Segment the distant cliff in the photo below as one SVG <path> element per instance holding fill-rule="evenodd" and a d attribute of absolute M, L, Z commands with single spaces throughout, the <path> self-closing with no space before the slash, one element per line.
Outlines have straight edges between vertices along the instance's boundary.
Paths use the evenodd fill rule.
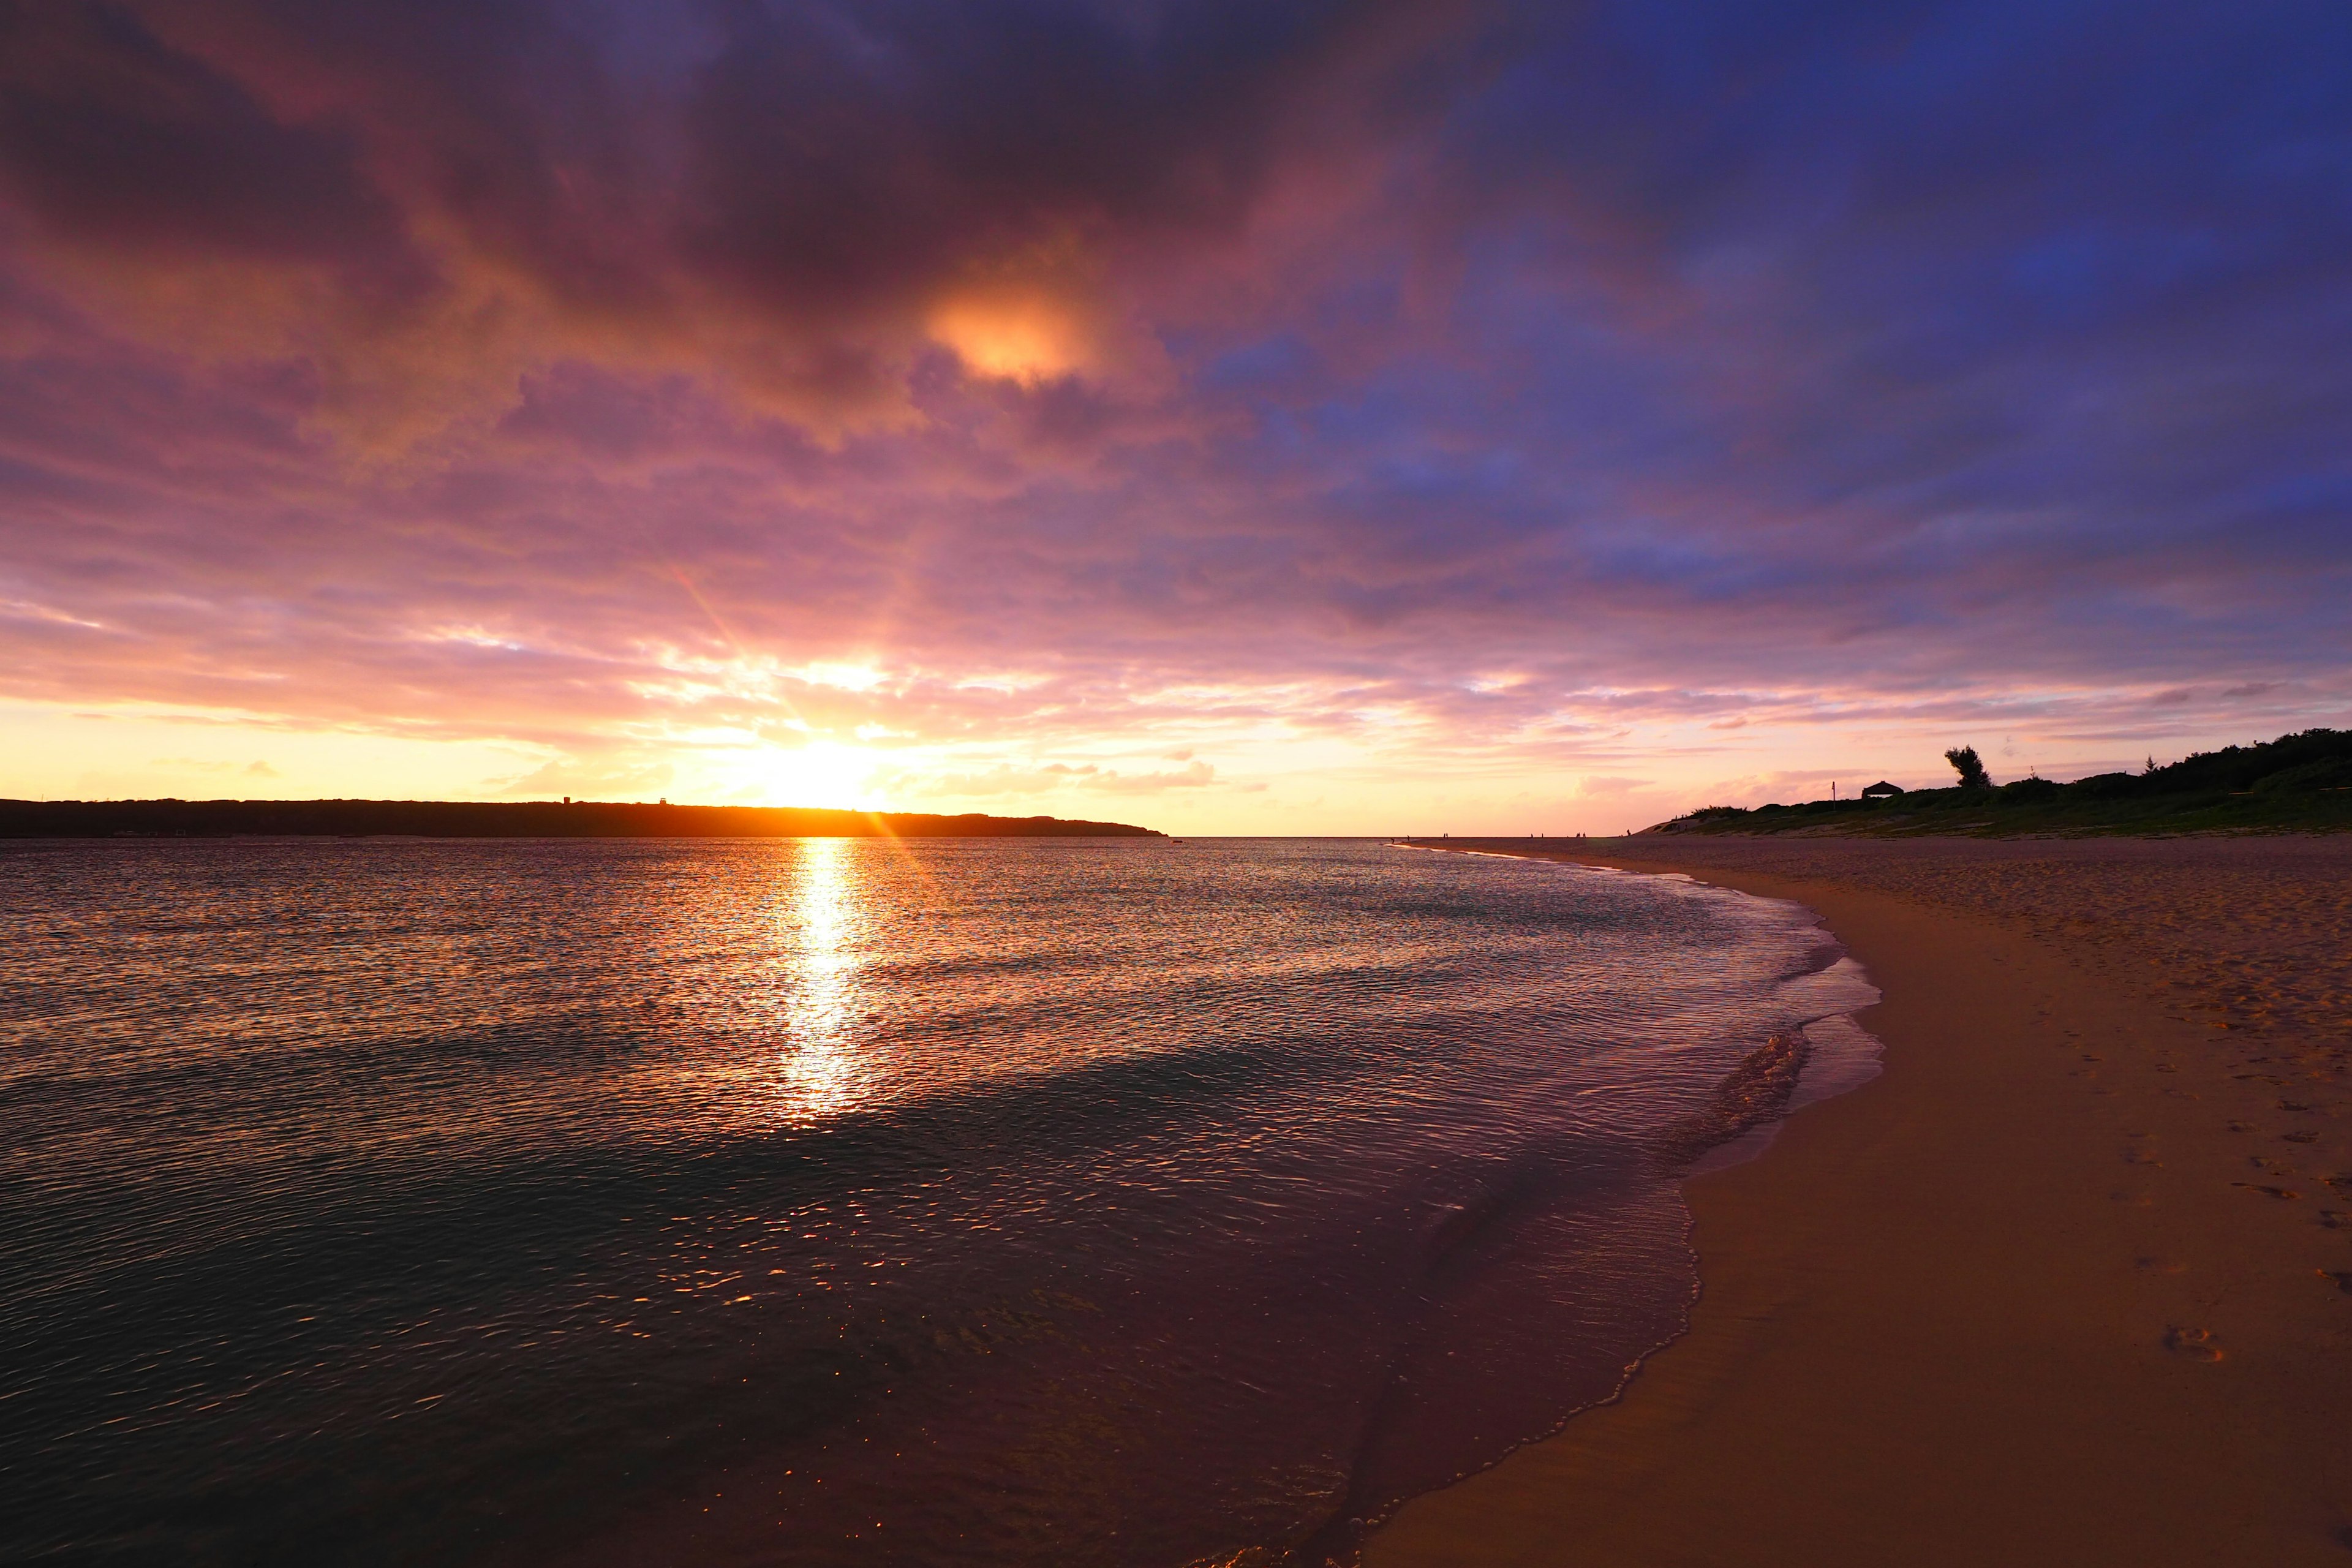
<path fill-rule="evenodd" d="M 89 802 L 0 801 L 0 838 L 56 837 L 286 836 L 475 837 L 1162 837 L 1157 831 L 1127 825 L 1052 818 L 736 806 L 707 806 L 611 803 L 501 803 L 352 800 L 260 801 L 159 800 Z"/>

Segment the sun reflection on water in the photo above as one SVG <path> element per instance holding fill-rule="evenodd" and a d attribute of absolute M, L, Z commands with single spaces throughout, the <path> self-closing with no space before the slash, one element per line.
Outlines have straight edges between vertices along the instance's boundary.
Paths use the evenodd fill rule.
<path fill-rule="evenodd" d="M 856 995 L 858 910 L 844 841 L 834 837 L 801 840 L 798 869 L 799 895 L 790 914 L 796 925 L 786 1018 L 788 1036 L 782 1073 L 782 1111 L 788 1120 L 807 1121 L 840 1112 L 857 1100 L 869 1074 L 850 1037 Z"/>

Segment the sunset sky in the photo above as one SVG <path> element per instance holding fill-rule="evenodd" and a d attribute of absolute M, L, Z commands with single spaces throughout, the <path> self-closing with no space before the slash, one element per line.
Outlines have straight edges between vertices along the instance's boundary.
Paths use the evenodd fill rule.
<path fill-rule="evenodd" d="M 1055 814 L 1194 832 L 1615 831 L 1699 805 L 1800 799 L 1874 781 L 1944 783 L 1943 747 L 1973 742 L 1998 776 L 2083 774 L 2352 716 L 2352 6 L 2312 4 L 1422 4 L 211 0 L 112 5 L 25 0 L 0 13 L 0 795 L 604 797 Z"/>

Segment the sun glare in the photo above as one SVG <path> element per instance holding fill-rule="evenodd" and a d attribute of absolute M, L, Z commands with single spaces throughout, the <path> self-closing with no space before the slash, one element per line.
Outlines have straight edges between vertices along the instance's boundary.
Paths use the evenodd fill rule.
<path fill-rule="evenodd" d="M 840 839 L 811 838 L 799 845 L 801 890 L 795 911 L 799 951 L 792 1005 L 790 1042 L 783 1059 L 781 1087 L 789 1120 L 804 1121 L 845 1109 L 854 1100 L 863 1068 L 850 1034 L 857 961 L 853 940 L 856 911 L 856 893 L 843 864 L 846 852 Z"/>
<path fill-rule="evenodd" d="M 860 693 L 870 691 L 888 679 L 885 672 L 866 665 L 821 661 L 784 671 L 809 684 L 826 686 Z"/>
<path fill-rule="evenodd" d="M 774 805 L 854 808 L 866 805 L 864 791 L 878 762 L 871 752 L 830 742 L 815 742 L 793 751 L 775 752 L 764 764 L 766 796 Z"/>

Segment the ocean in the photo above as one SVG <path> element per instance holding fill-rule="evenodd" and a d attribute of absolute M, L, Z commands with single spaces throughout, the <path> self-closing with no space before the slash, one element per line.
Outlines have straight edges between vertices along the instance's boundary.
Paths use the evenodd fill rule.
<path fill-rule="evenodd" d="M 1677 1179 L 1691 1160 L 1737 1157 L 1695 1138 L 1724 1083 L 1774 1037 L 1811 1041 L 1801 1102 L 1868 1076 L 1873 1047 L 1847 1016 L 1876 994 L 1805 910 L 1679 879 L 1345 840 L 310 841 L 21 842 L 0 847 L 0 1561 L 79 1563 L 1277 1564 L 1349 1562 L 1368 1523 L 1558 1427 L 1681 1328 L 1696 1283 Z"/>

